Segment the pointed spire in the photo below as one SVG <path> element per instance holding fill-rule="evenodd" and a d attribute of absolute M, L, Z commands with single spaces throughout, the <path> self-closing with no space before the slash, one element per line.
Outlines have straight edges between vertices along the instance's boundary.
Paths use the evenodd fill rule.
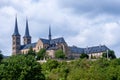
<path fill-rule="evenodd" d="M 51 35 L 52 37 L 51 32 L 51 25 L 49 25 L 49 40 L 51 40 Z"/>
<path fill-rule="evenodd" d="M 18 29 L 17 19 L 17 15 L 16 14 L 15 23 L 15 27 L 13 35 L 20 35 Z"/>
<path fill-rule="evenodd" d="M 25 33 L 24 37 L 30 37 L 28 25 L 28 19 L 26 19 L 26 26 Z"/>

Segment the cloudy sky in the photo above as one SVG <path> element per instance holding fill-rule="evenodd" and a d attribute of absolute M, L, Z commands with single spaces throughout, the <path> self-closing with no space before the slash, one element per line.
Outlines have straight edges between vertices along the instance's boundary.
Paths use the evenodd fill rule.
<path fill-rule="evenodd" d="M 39 38 L 48 38 L 48 31 L 49 25 L 51 25 L 52 31 L 52 36 L 53 38 L 60 37 L 64 37 L 69 46 L 75 45 L 79 47 L 83 47 L 83 48 L 92 46 L 101 45 L 105 45 L 109 47 L 110 49 L 114 50 L 118 58 L 119 56 L 120 58 L 120 0 L 0 0 L 0 49 L 1 49 L 3 54 L 6 55 L 11 55 L 11 51 L 12 39 L 11 35 L 13 34 L 15 22 L 15 16 L 17 13 L 19 31 L 21 35 L 21 39 L 23 37 L 25 29 L 25 25 L 26 17 L 27 17 L 29 21 L 29 25 L 30 33 L 32 37 L 32 42 L 36 42 Z M 22 40 L 21 43 L 23 42 Z"/>

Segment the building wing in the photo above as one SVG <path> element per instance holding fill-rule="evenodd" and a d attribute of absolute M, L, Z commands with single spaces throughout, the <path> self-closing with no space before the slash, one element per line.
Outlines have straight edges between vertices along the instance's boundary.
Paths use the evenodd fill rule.
<path fill-rule="evenodd" d="M 73 47 L 69 47 L 69 48 L 72 54 L 73 53 L 80 54 L 84 53 L 84 48 L 79 48 L 75 46 L 71 46 Z"/>
<path fill-rule="evenodd" d="M 101 46 L 96 46 L 84 48 L 84 53 L 89 54 L 93 53 L 106 52 L 107 50 L 111 50 L 109 48 L 104 45 L 99 45 Z"/>

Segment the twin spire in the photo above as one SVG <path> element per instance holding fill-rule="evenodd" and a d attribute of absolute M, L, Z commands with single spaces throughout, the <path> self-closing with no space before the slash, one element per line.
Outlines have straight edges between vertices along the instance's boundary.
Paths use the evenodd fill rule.
<path fill-rule="evenodd" d="M 28 19 L 26 19 L 26 26 L 25 33 L 24 37 L 31 37 L 29 33 L 28 23 Z"/>
<path fill-rule="evenodd" d="M 17 18 L 16 16 L 15 21 L 15 27 L 13 35 L 16 36 L 16 35 L 20 36 L 18 29 Z"/>
<path fill-rule="evenodd" d="M 19 35 L 20 36 L 18 29 L 18 26 L 17 17 L 16 15 L 15 22 L 15 27 L 13 35 L 15 36 Z M 30 37 L 28 25 L 28 19 L 26 19 L 26 26 L 25 33 L 24 37 Z"/>
<path fill-rule="evenodd" d="M 31 43 L 31 37 L 29 33 L 28 23 L 28 19 L 26 19 L 26 25 L 25 34 L 23 38 L 24 38 L 24 44 L 28 44 Z M 17 17 L 16 15 L 15 22 L 15 27 L 14 31 L 13 36 L 20 36 L 18 29 Z M 49 34 L 48 37 L 50 42 L 52 38 L 50 37 L 52 37 L 51 32 L 51 25 L 49 25 Z M 26 43 L 26 41 L 27 41 L 27 42 Z"/>

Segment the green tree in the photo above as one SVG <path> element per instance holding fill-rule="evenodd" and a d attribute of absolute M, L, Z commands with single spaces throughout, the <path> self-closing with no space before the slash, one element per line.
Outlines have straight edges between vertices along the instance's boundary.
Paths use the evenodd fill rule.
<path fill-rule="evenodd" d="M 42 68 L 47 80 L 104 80 L 102 79 L 107 80 L 120 80 L 120 59 L 111 59 L 109 60 L 105 58 L 102 58 L 94 60 L 89 60 L 85 58 L 86 59 L 81 59 L 75 60 L 68 62 L 61 62 L 63 61 L 59 62 L 54 60 L 49 60 L 45 63 L 43 63 Z"/>
<path fill-rule="evenodd" d="M 48 60 L 47 61 L 44 65 L 43 63 L 43 69 L 46 70 L 51 71 L 53 69 L 57 68 L 59 64 L 59 62 L 55 60 L 50 59 Z"/>
<path fill-rule="evenodd" d="M 0 52 L 0 63 L 3 58 L 3 56 Z"/>
<path fill-rule="evenodd" d="M 17 56 L 13 56 L 9 58 L 3 60 L 2 63 L 1 65 L 0 63 L 0 74 L 1 80 L 45 80 L 45 78 L 43 74 L 42 73 L 41 69 L 41 65 L 37 62 L 36 61 L 34 57 L 35 56 L 27 55 L 29 56 L 21 55 L 15 55 Z"/>
<path fill-rule="evenodd" d="M 37 54 L 37 60 L 44 59 L 44 58 L 46 54 L 46 49 L 42 48 L 42 50 L 41 48 Z"/>
<path fill-rule="evenodd" d="M 84 53 L 83 52 L 80 56 L 81 59 L 86 58 L 88 59 L 90 57 L 86 54 Z"/>
<path fill-rule="evenodd" d="M 108 53 L 108 58 L 113 59 L 115 59 L 116 58 L 115 54 L 113 50 L 109 50 Z M 107 58 L 107 52 L 106 52 L 101 55 L 106 58 Z"/>
<path fill-rule="evenodd" d="M 59 49 L 61 50 L 56 50 L 55 53 L 55 58 L 62 59 L 66 58 L 65 57 L 65 52 L 64 54 L 63 50 Z"/>
<path fill-rule="evenodd" d="M 32 47 L 30 47 L 28 51 L 28 54 L 26 55 L 31 55 L 35 56 L 36 55 L 35 50 L 34 52 Z"/>

